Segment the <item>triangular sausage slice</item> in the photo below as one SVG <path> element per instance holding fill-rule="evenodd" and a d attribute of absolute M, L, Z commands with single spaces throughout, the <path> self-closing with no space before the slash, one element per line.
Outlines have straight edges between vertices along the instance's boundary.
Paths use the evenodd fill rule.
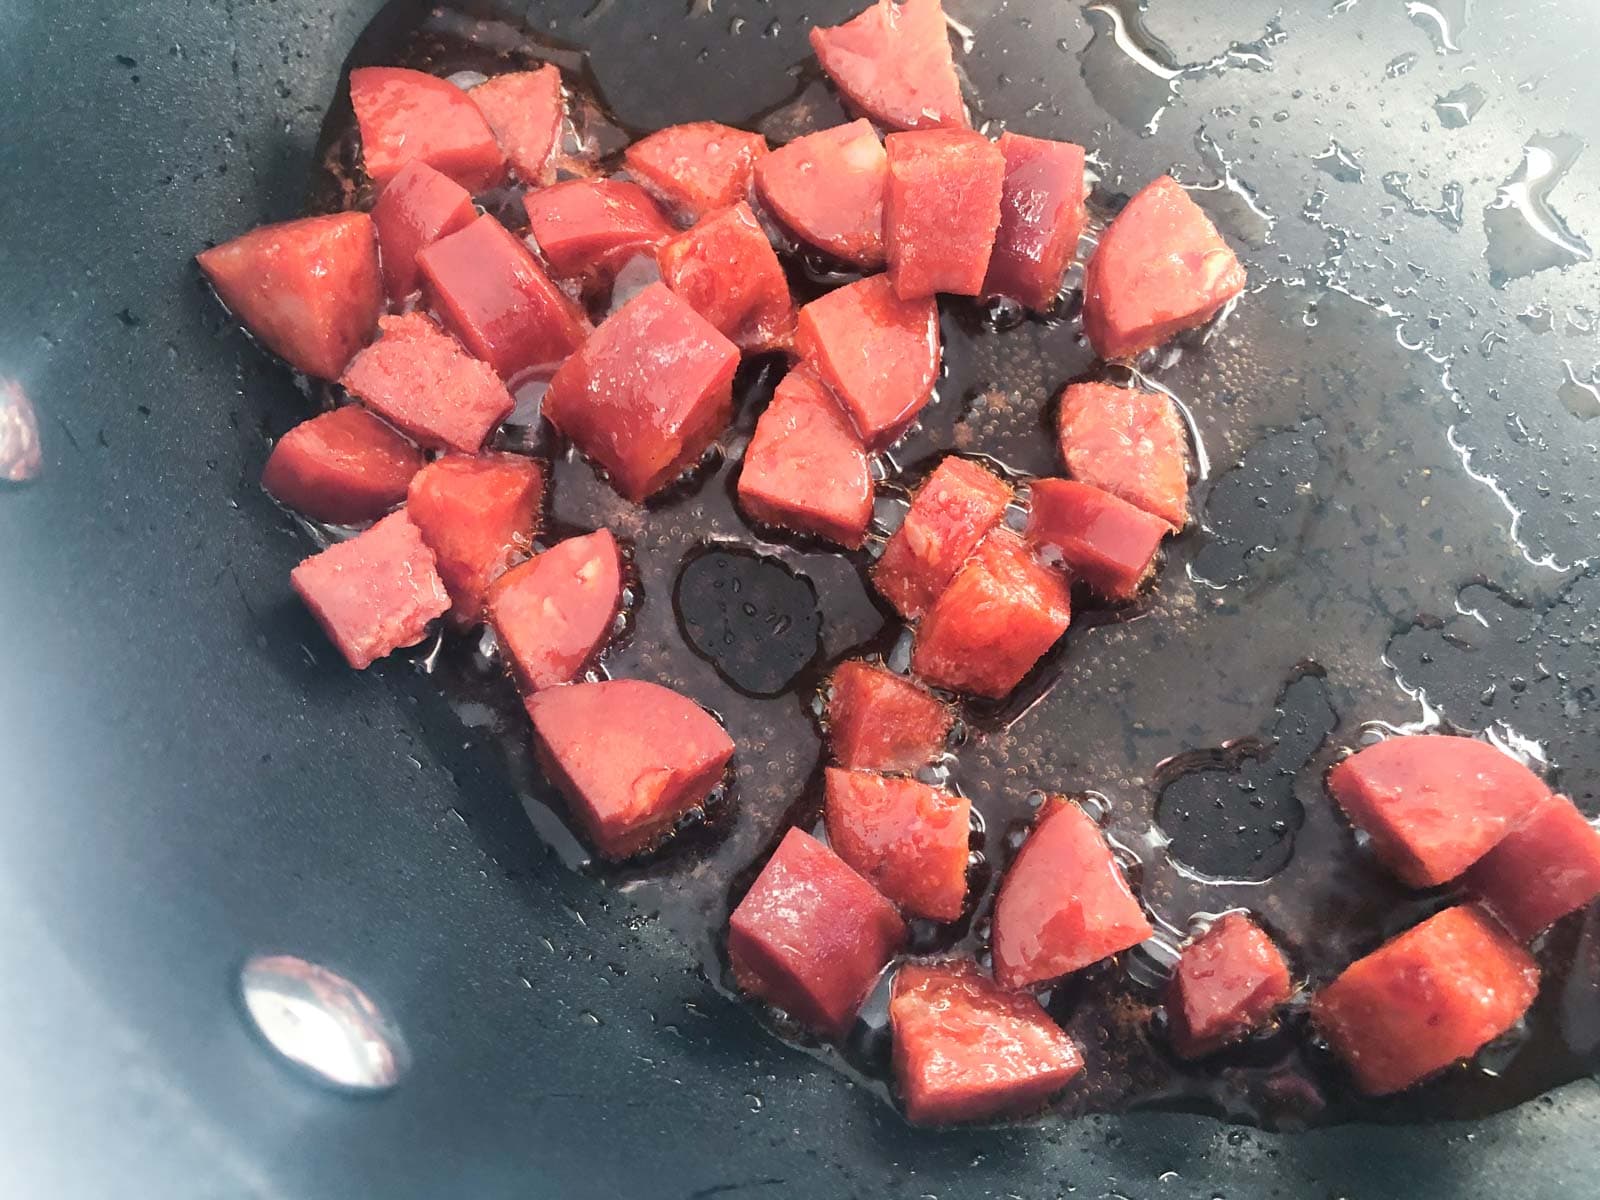
<path fill-rule="evenodd" d="M 1099 826 L 1075 803 L 1058 797 L 1048 800 L 1035 827 L 1003 879 L 994 909 L 993 948 L 996 978 L 1003 986 L 1015 989 L 1048 983 L 1144 941 L 1154 932 L 1133 894 Z"/>
<path fill-rule="evenodd" d="M 554 176 L 551 163 L 565 113 L 560 70 L 552 65 L 546 65 L 534 71 L 508 73 L 496 76 L 471 90 L 468 95 L 483 115 L 517 175 L 524 182 L 535 187 L 549 184 Z"/>
<path fill-rule="evenodd" d="M 1163 394 L 1093 382 L 1069 385 L 1061 394 L 1058 432 L 1061 452 L 1070 476 L 1108 492 L 1164 520 L 1177 530 L 1187 522 L 1187 436 L 1172 402 Z"/>
<path fill-rule="evenodd" d="M 1244 289 L 1245 271 L 1208 218 L 1177 182 L 1163 175 L 1136 195 L 1105 231 L 1086 270 L 1083 328 L 1097 353 L 1105 359 L 1125 359 L 1164 342 L 1180 331 L 1201 325 Z"/>
<path fill-rule="evenodd" d="M 887 171 L 887 154 L 870 122 L 863 119 L 850 124 L 826 129 L 797 139 L 758 160 L 754 176 L 761 201 L 796 237 L 842 260 L 868 270 L 884 265 L 883 213 Z"/>
<path fill-rule="evenodd" d="M 363 164 L 377 188 L 383 189 L 406 163 L 419 159 L 476 194 L 498 183 L 504 178 L 505 157 L 487 121 L 467 93 L 446 80 L 417 70 L 391 67 L 356 68 L 350 73 L 349 90 L 361 135 Z"/>
<path fill-rule="evenodd" d="M 916 1124 L 940 1124 L 984 1119 L 1034 1110 L 1083 1070 L 1081 1050 L 1031 996 L 1004 991 L 987 978 L 969 961 L 942 963 L 906 963 L 895 975 L 890 1005 L 896 1075 L 909 1119 Z"/>
<path fill-rule="evenodd" d="M 383 302 L 376 233 L 370 215 L 350 212 L 299 219 L 262 227 L 197 255 L 199 264 L 228 308 L 264 345 L 295 368 L 319 379 L 335 380 L 376 329 Z"/>
<path fill-rule="evenodd" d="M 941 126 L 965 128 L 969 126 L 955 69 L 948 28 L 940 0 L 880 0 L 844 25 L 812 29 L 809 37 L 820 64 L 842 93 L 862 112 L 888 128 L 907 130 Z"/>
<path fill-rule="evenodd" d="M 1336 765 L 1327 778 L 1328 789 L 1352 823 L 1371 837 L 1373 850 L 1386 865 L 1412 887 L 1431 887 L 1455 878 L 1494 847 L 1515 825 L 1551 793 L 1543 781 L 1524 765 L 1487 743 L 1461 736 L 1418 735 L 1390 738 L 1362 750 Z"/>
<path fill-rule="evenodd" d="M 544 765 L 599 852 L 610 859 L 626 858 L 656 843 L 690 809 L 703 802 L 721 779 L 735 745 L 715 719 L 688 698 L 657 684 L 633 679 L 569 685 L 538 692 L 526 700 Z"/>

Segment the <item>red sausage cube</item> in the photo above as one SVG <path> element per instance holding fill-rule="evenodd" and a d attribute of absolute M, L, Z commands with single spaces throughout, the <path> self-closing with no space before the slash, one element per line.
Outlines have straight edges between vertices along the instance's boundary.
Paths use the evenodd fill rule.
<path fill-rule="evenodd" d="M 842 403 L 857 430 L 872 449 L 888 445 L 914 421 L 930 399 L 938 368 L 940 349 L 937 305 L 933 299 L 900 301 L 886 275 L 877 275 L 835 290 L 804 306 L 799 315 L 797 346 L 800 356 L 809 361 Z"/>
<path fill-rule="evenodd" d="M 281 504 L 314 520 L 353 525 L 375 519 L 405 501 L 407 485 L 426 461 L 418 449 L 389 425 L 358 406 L 348 405 L 307 420 L 282 436 L 269 457 L 262 476 L 263 488 Z"/>
<path fill-rule="evenodd" d="M 467 93 L 445 80 L 420 71 L 389 67 L 366 67 L 350 71 L 350 94 L 361 135 L 363 162 L 367 173 L 379 190 L 386 186 L 408 162 L 420 160 L 475 193 L 498 184 L 504 177 L 505 158 L 485 118 Z"/>
<path fill-rule="evenodd" d="M 665 284 L 743 350 L 754 354 L 792 346 L 797 316 L 784 271 L 766 235 L 747 204 L 741 202 L 667 241 L 657 252 L 657 261 Z"/>
<path fill-rule="evenodd" d="M 908 621 L 918 619 L 929 609 L 985 536 L 1002 521 L 1013 490 L 989 471 L 969 460 L 951 456 L 944 458 L 916 494 L 901 526 L 889 539 L 871 577 L 877 589 Z"/>
<path fill-rule="evenodd" d="M 514 400 L 494 372 L 485 364 L 466 354 L 458 343 L 423 314 L 413 313 L 381 319 L 383 337 L 353 359 L 340 382 L 349 392 L 426 446 L 474 453 L 514 407 Z"/>
<path fill-rule="evenodd" d="M 526 557 L 540 525 L 543 494 L 543 470 L 538 462 L 518 455 L 489 452 L 480 456 L 446 455 L 423 469 L 411 482 L 406 510 L 437 557 L 438 570 L 452 600 L 450 618 L 457 626 L 470 627 L 483 619 L 485 597 L 491 584 L 514 563 Z"/>
<path fill-rule="evenodd" d="M 1327 787 L 1354 826 L 1369 834 L 1375 855 L 1412 887 L 1431 887 L 1455 878 L 1483 856 L 1550 795 L 1548 787 L 1530 769 L 1488 744 L 1464 736 L 1421 735 L 1388 738 L 1341 761 L 1328 775 Z"/>
<path fill-rule="evenodd" d="M 0 483 L 22 484 L 38 478 L 43 469 L 43 458 L 40 442 L 37 416 L 25 390 L 14 380 L 0 378 Z"/>
<path fill-rule="evenodd" d="M 955 70 L 947 25 L 940 0 L 877 0 L 872 6 L 841 26 L 811 29 L 810 42 L 824 71 L 857 109 L 890 129 L 920 129 L 938 126 L 965 128 L 969 126 Z"/>
<path fill-rule="evenodd" d="M 894 1043 L 894 1067 L 908 1119 L 917 1124 L 935 1125 L 1025 1114 L 1041 1106 L 1083 1070 L 1082 1052 L 1032 996 L 1005 991 L 983 976 L 972 962 L 958 961 L 945 963 L 906 963 L 895 974 L 889 1011 Z"/>
<path fill-rule="evenodd" d="M 363 213 L 351 212 L 300 219 L 262 227 L 197 255 L 198 263 L 229 310 L 268 348 L 295 369 L 320 379 L 335 380 L 372 334 L 383 306 L 377 240 L 372 218 Z"/>
<path fill-rule="evenodd" d="M 1071 480 L 1043 479 L 1032 484 L 1027 538 L 1048 561 L 1057 562 L 1109 600 L 1131 600 L 1154 571 L 1161 543 L 1171 529 L 1167 522 L 1091 485 Z"/>
<path fill-rule="evenodd" d="M 999 224 L 983 290 L 985 294 L 1011 297 L 1032 310 L 1048 310 L 1057 298 L 1067 268 L 1074 258 L 1086 220 L 1084 167 L 1086 154 L 1081 146 L 1003 132 L 998 143 L 1006 164 Z"/>
<path fill-rule="evenodd" d="M 553 178 L 551 159 L 560 135 L 565 112 L 560 71 L 554 65 L 546 65 L 532 71 L 512 72 L 498 75 L 472 89 L 467 95 L 482 114 L 519 179 L 532 186 L 548 184 Z"/>
<path fill-rule="evenodd" d="M 825 820 L 830 844 L 838 855 L 908 915 L 946 922 L 960 918 L 966 897 L 971 803 L 967 799 L 911 779 L 831 767 L 826 770 Z"/>
<path fill-rule="evenodd" d="M 624 164 L 629 173 L 670 208 L 695 222 L 708 214 L 741 202 L 748 198 L 757 162 L 769 152 L 763 135 L 708 121 L 666 127 L 630 145 L 624 153 Z"/>
<path fill-rule="evenodd" d="M 740 507 L 756 521 L 827 539 L 852 549 L 861 546 L 872 513 L 874 485 L 864 445 L 833 397 L 804 366 L 792 370 L 779 384 L 769 405 L 762 413 L 745 454 L 737 485 Z"/>
<path fill-rule="evenodd" d="M 1187 522 L 1187 437 L 1174 406 L 1165 395 L 1100 383 L 1071 384 L 1061 394 L 1058 432 L 1061 453 L 1071 477 L 1117 496 L 1179 529 Z"/>
<path fill-rule="evenodd" d="M 462 230 L 439 239 L 419 253 L 417 260 L 430 306 L 473 355 L 488 363 L 505 380 L 528 373 L 552 370 L 582 344 L 588 333 L 588 322 L 570 299 L 551 281 L 527 247 L 491 216 L 483 215 Z"/>
<path fill-rule="evenodd" d="M 896 772 L 912 772 L 942 755 L 954 718 L 950 708 L 915 683 L 867 662 L 853 660 L 841 664 L 831 675 L 826 712 L 829 738 L 835 761 L 847 768 Z"/>
<path fill-rule="evenodd" d="M 901 299 L 913 299 L 941 292 L 974 296 L 982 292 L 999 221 L 1006 160 L 1000 149 L 983 135 L 967 130 L 932 130 L 888 135 L 886 141 L 888 180 L 885 196 L 884 223 L 888 272 Z"/>
<path fill-rule="evenodd" d="M 1148 939 L 1154 933 L 1098 825 L 1076 804 L 1058 797 L 1047 800 L 1035 827 L 1005 875 L 995 903 L 993 922 L 993 950 L 995 975 L 1001 986 L 1016 989 L 1041 985 L 1081 969 Z"/>
<path fill-rule="evenodd" d="M 1244 913 L 1227 913 L 1182 952 L 1164 999 L 1174 1049 L 1182 1058 L 1197 1059 L 1249 1035 L 1266 1023 L 1275 1009 L 1289 999 L 1292 989 L 1288 967 L 1280 951 L 1264 931 Z"/>
<path fill-rule="evenodd" d="M 1470 1055 L 1520 1020 L 1537 993 L 1540 973 L 1532 958 L 1492 921 L 1471 907 L 1454 907 L 1438 913 L 1354 963 L 1316 995 L 1310 1009 L 1315 1026 L 1350 1069 L 1362 1091 L 1375 1096 L 1397 1092 Z"/>
<path fill-rule="evenodd" d="M 1063 634 L 1070 623 L 1070 593 L 1067 581 L 1034 558 L 1023 541 L 1007 529 L 996 529 L 980 546 L 931 608 L 917 630 L 912 656 L 912 672 L 936 686 L 994 699 L 1007 696 Z"/>
<path fill-rule="evenodd" d="M 658 843 L 685 813 L 701 804 L 721 782 L 735 746 L 718 722 L 690 699 L 657 684 L 635 680 L 616 680 L 547 689 L 526 698 L 540 756 L 553 783 L 560 789 L 598 852 L 613 860 L 629 857 Z"/>
<path fill-rule="evenodd" d="M 634 255 L 650 254 L 676 232 L 647 193 L 636 184 L 608 179 L 564 181 L 528 194 L 523 198 L 530 230 L 555 275 L 566 278 L 582 276 L 605 281 Z"/>
<path fill-rule="evenodd" d="M 625 497 L 638 503 L 670 483 L 696 462 L 721 433 L 731 418 L 731 383 L 740 358 L 736 347 L 682 300 L 660 283 L 651 285 L 605 321 L 585 345 L 557 373 L 544 400 L 543 414 L 587 456 L 608 472 L 613 486 Z"/>
<path fill-rule="evenodd" d="M 403 166 L 379 197 L 372 211 L 382 255 L 383 276 L 388 296 L 397 302 L 418 289 L 420 276 L 416 261 L 418 253 L 436 240 L 466 227 L 478 217 L 471 195 L 458 184 L 417 159 Z"/>
<path fill-rule="evenodd" d="M 397 648 L 422 641 L 429 623 L 449 609 L 449 597 L 435 567 L 435 557 L 403 510 L 386 517 L 353 538 L 335 544 L 301 562 L 291 573 L 291 584 L 350 665 L 359 671 Z"/>
<path fill-rule="evenodd" d="M 1563 916 L 1593 901 L 1600 893 L 1600 834 L 1567 797 L 1552 795 L 1539 802 L 1510 833 L 1465 873 L 1464 882 L 1516 937 L 1527 942 Z"/>
<path fill-rule="evenodd" d="M 1086 271 L 1083 324 L 1095 352 L 1105 359 L 1128 359 L 1171 338 L 1176 333 L 1201 325 L 1244 289 L 1245 275 L 1242 266 L 1201 209 L 1175 181 L 1163 175 L 1137 194 L 1103 233 Z"/>
<path fill-rule="evenodd" d="M 574 681 L 612 635 L 621 604 L 622 567 L 619 549 L 610 532 L 604 530 L 567 540 L 504 573 L 488 592 L 488 615 L 523 687 L 533 692 Z"/>
<path fill-rule="evenodd" d="M 728 953 L 740 988 L 780 1008 L 797 1021 L 825 1036 L 840 1037 L 848 1030 L 857 1009 L 885 965 L 904 943 L 907 929 L 893 905 L 827 847 L 799 829 L 791 828 L 729 921 Z"/>
<path fill-rule="evenodd" d="M 880 268 L 885 260 L 883 232 L 887 160 L 885 150 L 870 122 L 864 119 L 798 138 L 757 161 L 754 182 L 762 203 L 799 239 L 842 260 L 868 270 Z"/>

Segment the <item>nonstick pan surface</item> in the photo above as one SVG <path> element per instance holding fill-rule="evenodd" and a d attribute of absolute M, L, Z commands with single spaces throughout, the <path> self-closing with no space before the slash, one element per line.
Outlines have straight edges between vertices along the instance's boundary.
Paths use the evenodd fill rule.
<path fill-rule="evenodd" d="M 268 441 L 307 410 L 283 372 L 232 331 L 191 270 L 196 248 L 301 209 L 312 152 L 347 49 L 376 9 L 246 5 L 23 7 L 0 53 L 15 99 L 1 111 L 0 371 L 25 388 L 40 413 L 46 466 L 39 482 L 0 494 L 4 847 L 3 920 L 14 959 L 0 991 L 15 1036 L 4 1153 L 28 1195 L 693 1195 L 1560 1196 L 1581 1187 L 1596 1096 L 1588 1079 L 1502 1115 L 1445 1125 L 1359 1125 L 1271 1135 L 1187 1114 L 1145 1113 L 1005 1129 L 923 1134 L 823 1063 L 772 1040 L 751 1011 L 718 997 L 645 879 L 628 894 L 566 869 L 527 826 L 513 766 L 404 661 L 359 678 L 333 665 L 284 583 L 307 543 L 255 486 Z M 1596 514 L 1594 359 L 1596 162 L 1579 151 L 1596 112 L 1593 21 L 1580 5 L 1418 10 L 1366 0 L 1351 6 L 1162 6 L 1083 12 L 1075 5 L 949 6 L 975 37 L 962 62 L 983 115 L 1089 144 L 1110 198 L 1170 167 L 1195 184 L 1261 284 L 1215 343 L 1160 376 L 1192 405 L 1212 462 L 1204 535 L 1177 554 L 1149 617 L 1068 650 L 1063 683 L 1016 727 L 1023 754 L 1050 739 L 1061 787 L 1092 776 L 1149 818 L 1168 755 L 1270 736 L 1285 689 L 1312 678 L 1340 723 L 1322 754 L 1366 720 L 1417 721 L 1426 704 L 1463 729 L 1490 725 L 1542 744 L 1579 805 L 1596 810 L 1594 581 L 1587 571 Z M 770 112 L 795 94 L 806 25 L 837 20 L 851 4 L 621 4 L 537 6 L 528 20 L 556 42 L 590 49 L 589 69 L 620 120 L 638 126 Z M 346 970 L 385 1002 L 407 1032 L 416 1066 L 394 1094 L 369 1104 L 314 1091 L 266 1056 L 240 1025 L 230 981 L 245 954 L 279 947 Z M 1047 392 L 1089 364 L 1048 343 L 1031 362 L 989 362 L 977 323 L 966 336 L 979 433 L 1008 436 L 1007 390 Z M 1552 178 L 1542 236 L 1495 198 L 1541 192 Z M 1305 842 L 1288 868 L 1302 891 L 1319 885 Z M 1309 501 L 1273 485 L 1284 465 L 1315 483 Z M 1294 795 L 1326 762 L 1312 754 L 1289 770 Z M 1320 817 L 1306 794 L 1300 838 L 1316 839 Z"/>

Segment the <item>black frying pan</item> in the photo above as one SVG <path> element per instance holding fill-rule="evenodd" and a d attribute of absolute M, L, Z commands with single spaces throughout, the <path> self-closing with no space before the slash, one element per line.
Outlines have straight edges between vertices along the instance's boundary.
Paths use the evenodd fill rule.
<path fill-rule="evenodd" d="M 1325 1132 L 1266 1134 L 1179 1112 L 924 1134 L 823 1062 L 782 1045 L 700 974 L 668 866 L 600 880 L 564 870 L 510 797 L 534 787 L 488 729 L 464 730 L 446 695 L 404 658 L 359 677 L 336 665 L 284 582 L 307 542 L 255 486 L 268 439 L 305 415 L 308 400 L 219 313 L 188 260 L 203 245 L 302 208 L 308 163 L 346 51 L 373 12 L 278 5 L 23 8 L 0 48 L 13 100 L 3 109 L 0 364 L 39 409 L 46 462 L 39 482 L 0 494 L 4 855 L 1 915 L 13 954 L 1 987 L 12 1057 L 4 1156 L 25 1195 L 1006 1195 L 1561 1195 L 1581 1193 L 1596 1100 L 1589 1082 L 1467 1125 L 1415 1125 L 1404 1102 Z M 1545 745 L 1565 790 L 1595 811 L 1595 582 L 1584 570 L 1597 504 L 1590 394 L 1580 384 L 1593 360 L 1593 267 L 1558 268 L 1596 228 L 1594 162 L 1580 157 L 1554 192 L 1542 238 L 1486 207 L 1523 157 L 1560 161 L 1595 109 L 1592 19 L 1577 3 L 1531 21 L 1510 3 L 1432 17 L 1369 1 L 1333 15 L 1316 5 L 1151 12 L 1155 65 L 1198 64 L 1164 113 L 1168 84 L 1115 50 L 1111 16 L 1067 5 L 949 6 L 978 33 L 964 66 L 983 115 L 1097 149 L 1107 204 L 1171 165 L 1189 182 L 1224 184 L 1206 199 L 1260 282 L 1219 338 L 1159 374 L 1193 409 L 1213 469 L 1197 492 L 1212 532 L 1185 540 L 1144 620 L 1080 631 L 1054 665 L 1062 684 L 1013 725 L 1007 749 L 1048 787 L 1099 786 L 1140 829 L 1160 798 L 1169 830 L 1256 771 L 1296 840 L 1202 829 L 1181 851 L 1214 874 L 1241 880 L 1290 859 L 1273 883 L 1202 887 L 1207 904 L 1260 907 L 1297 944 L 1344 957 L 1407 916 L 1369 881 L 1329 875 L 1338 832 L 1314 785 L 1329 756 L 1368 719 L 1418 719 L 1395 674 L 1459 727 L 1503 726 Z M 619 121 L 642 128 L 705 116 L 744 121 L 793 99 L 808 20 L 834 22 L 855 5 L 625 3 L 537 5 L 528 20 L 554 42 L 580 48 Z M 280 947 L 345 970 L 383 1001 L 406 1032 L 416 1064 L 392 1096 L 356 1104 L 283 1071 L 243 1029 L 230 987 L 245 954 Z M 1064 334 L 1031 331 L 1001 357 L 979 312 L 946 320 L 958 369 L 942 389 L 951 413 L 1027 457 L 1044 395 L 1093 366 Z M 1546 990 L 1568 1043 L 1505 1064 L 1509 1089 L 1431 1096 L 1434 1111 L 1476 1112 L 1591 1060 L 1592 942 L 1573 924 L 1552 952 L 1585 954 L 1568 987 Z M 1432 101 L 1476 80 L 1487 100 L 1468 126 L 1445 130 Z M 765 832 L 740 826 L 695 848 L 714 861 L 754 858 Z M 1146 892 L 1175 903 L 1192 881 L 1152 868 Z M 384 23 L 358 53 L 380 57 L 413 14 Z M 779 799 L 741 799 L 775 823 Z M 984 714 L 995 739 L 1017 711 Z M 1218 749 L 1253 736 L 1255 756 Z"/>

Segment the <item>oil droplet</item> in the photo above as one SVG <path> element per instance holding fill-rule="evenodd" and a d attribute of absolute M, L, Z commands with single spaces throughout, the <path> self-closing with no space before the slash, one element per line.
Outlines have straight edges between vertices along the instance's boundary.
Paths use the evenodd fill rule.
<path fill-rule="evenodd" d="M 1553 312 L 1549 306 L 1544 304 L 1539 304 L 1530 307 L 1517 314 L 1517 320 L 1534 333 L 1543 334 L 1551 332 L 1554 327 L 1554 317 Z"/>
<path fill-rule="evenodd" d="M 1420 59 L 1420 55 L 1414 52 L 1409 52 L 1398 55 L 1386 64 L 1384 75 L 1390 79 L 1398 78 L 1407 74 L 1412 70 Z"/>
<path fill-rule="evenodd" d="M 1442 126 L 1449 129 L 1463 128 L 1471 122 L 1487 100 L 1487 92 L 1477 84 L 1469 82 L 1437 98 L 1433 106 Z"/>
<path fill-rule="evenodd" d="M 1344 147 L 1336 140 L 1330 139 L 1327 147 L 1322 153 L 1312 156 L 1312 162 L 1325 172 L 1341 182 L 1350 183 L 1361 183 L 1364 178 L 1364 171 L 1355 154 Z"/>
<path fill-rule="evenodd" d="M 1558 396 L 1570 413 L 1582 420 L 1592 420 L 1600 416 L 1600 386 L 1593 374 L 1587 379 L 1579 378 L 1570 360 L 1562 360 L 1565 378 L 1558 390 Z"/>
<path fill-rule="evenodd" d="M 1483 212 L 1491 286 L 1502 288 L 1512 279 L 1554 267 L 1564 268 L 1593 257 L 1589 246 L 1571 230 L 1549 204 L 1549 196 L 1580 154 L 1585 144 L 1575 135 L 1536 135 L 1524 146 L 1520 164 L 1498 189 L 1497 194 Z"/>
<path fill-rule="evenodd" d="M 1385 192 L 1401 202 L 1406 211 L 1414 215 L 1432 216 L 1451 230 L 1459 230 L 1464 222 L 1464 190 L 1460 184 L 1452 181 L 1442 185 L 1439 205 L 1431 206 L 1416 198 L 1410 190 L 1411 174 L 1402 170 L 1385 173 L 1381 180 Z"/>
<path fill-rule="evenodd" d="M 1466 26 L 1472 0 L 1436 0 L 1435 4 L 1420 0 L 1407 0 L 1404 10 L 1413 23 L 1425 29 L 1433 41 L 1436 53 L 1441 54 L 1461 52 L 1457 39 Z"/>
<path fill-rule="evenodd" d="M 1274 17 L 1254 41 L 1233 43 L 1205 60 L 1182 63 L 1167 44 L 1149 30 L 1144 21 L 1144 0 L 1099 0 L 1083 9 L 1094 35 L 1079 53 L 1081 75 L 1098 104 L 1119 122 L 1147 137 L 1155 133 L 1166 110 L 1181 96 L 1181 80 L 1238 69 L 1267 72 L 1275 67 L 1271 50 L 1287 38 L 1279 18 Z"/>
<path fill-rule="evenodd" d="M 718 546 L 695 552 L 683 563 L 673 592 L 679 626 L 692 649 L 709 661 L 726 681 L 747 694 L 770 697 L 785 691 L 820 649 L 821 619 L 815 586 L 777 558 L 730 546 Z"/>

